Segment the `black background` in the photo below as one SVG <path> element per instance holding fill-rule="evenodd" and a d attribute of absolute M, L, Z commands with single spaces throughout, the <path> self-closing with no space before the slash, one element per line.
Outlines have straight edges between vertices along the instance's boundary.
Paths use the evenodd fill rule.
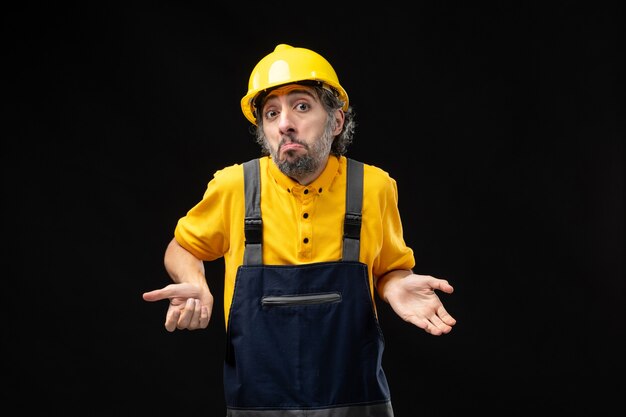
<path fill-rule="evenodd" d="M 161 261 L 177 220 L 199 199 L 215 170 L 260 155 L 239 106 L 254 64 L 281 42 L 313 49 L 331 61 L 355 108 L 359 125 L 349 156 L 381 167 L 397 179 L 406 241 L 416 251 L 417 271 L 450 280 L 456 293 L 440 297 L 458 322 L 451 334 L 435 338 L 403 322 L 380 303 L 380 322 L 386 339 L 384 363 L 397 416 L 505 415 L 624 416 L 624 17 L 622 4 L 550 2 L 480 5 L 422 1 L 410 6 L 309 4 L 259 3 L 255 5 L 171 2 L 116 6 L 98 2 L 69 6 L 23 4 L 3 12 L 5 134 L 2 147 L 5 308 L 2 326 L 4 397 L 21 414 L 112 416 L 139 415 L 225 415 L 221 372 L 224 343 L 221 261 L 205 265 L 216 300 L 212 322 L 205 331 L 164 331 L 165 302 L 146 303 L 140 294 L 170 283 Z"/>

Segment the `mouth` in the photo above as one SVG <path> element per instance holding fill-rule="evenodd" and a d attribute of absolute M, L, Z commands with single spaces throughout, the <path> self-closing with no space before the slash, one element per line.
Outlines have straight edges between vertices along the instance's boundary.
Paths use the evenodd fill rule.
<path fill-rule="evenodd" d="M 283 144 L 280 148 L 281 153 L 282 152 L 286 152 L 295 151 L 300 149 L 304 149 L 304 146 L 301 145 L 297 143 L 291 142 Z"/>

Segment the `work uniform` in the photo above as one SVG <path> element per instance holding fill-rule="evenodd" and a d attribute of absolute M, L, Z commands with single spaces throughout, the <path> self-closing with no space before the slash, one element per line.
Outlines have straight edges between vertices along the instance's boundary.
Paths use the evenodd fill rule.
<path fill-rule="evenodd" d="M 331 157 L 323 173 L 311 184 L 304 187 L 282 174 L 268 157 L 258 159 L 258 191 L 246 190 L 243 165 L 235 165 L 217 172 L 209 184 L 202 200 L 179 221 L 175 233 L 178 242 L 197 257 L 209 261 L 223 256 L 226 263 L 226 274 L 224 302 L 228 341 L 224 370 L 224 381 L 228 415 L 235 417 L 280 416 L 393 416 L 388 389 L 382 366 L 383 337 L 377 322 L 374 300 L 374 278 L 396 269 L 411 269 L 414 265 L 413 251 L 404 244 L 397 204 L 396 182 L 385 172 L 373 166 L 352 162 L 361 168 L 359 227 L 356 259 L 345 259 L 346 245 L 343 232 L 352 226 L 346 222 L 346 191 L 348 160 L 344 157 Z M 244 225 L 250 220 L 246 208 L 245 195 L 256 195 L 262 221 L 261 246 L 256 262 L 243 261 L 246 239 Z"/>

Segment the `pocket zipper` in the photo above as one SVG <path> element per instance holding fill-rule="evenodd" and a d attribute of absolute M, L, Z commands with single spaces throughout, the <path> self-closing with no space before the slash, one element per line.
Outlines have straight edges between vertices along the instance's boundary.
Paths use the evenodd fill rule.
<path fill-rule="evenodd" d="M 293 295 L 271 296 L 266 296 L 262 297 L 261 302 L 263 306 L 278 306 L 301 305 L 321 304 L 338 302 L 341 301 L 341 294 L 337 292 L 330 293 L 313 294 L 301 295 Z"/>

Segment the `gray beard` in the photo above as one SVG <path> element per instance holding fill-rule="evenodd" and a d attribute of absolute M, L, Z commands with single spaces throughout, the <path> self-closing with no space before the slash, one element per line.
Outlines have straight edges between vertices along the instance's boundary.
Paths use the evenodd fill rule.
<path fill-rule="evenodd" d="M 280 171 L 294 180 L 299 181 L 312 173 L 316 172 L 321 165 L 326 163 L 334 138 L 331 133 L 329 128 L 327 127 L 321 137 L 310 146 L 290 136 L 291 140 L 304 146 L 307 150 L 307 154 L 292 160 L 279 161 L 278 156 L 278 151 L 283 142 L 281 142 L 275 151 L 271 151 L 270 154 Z"/>

